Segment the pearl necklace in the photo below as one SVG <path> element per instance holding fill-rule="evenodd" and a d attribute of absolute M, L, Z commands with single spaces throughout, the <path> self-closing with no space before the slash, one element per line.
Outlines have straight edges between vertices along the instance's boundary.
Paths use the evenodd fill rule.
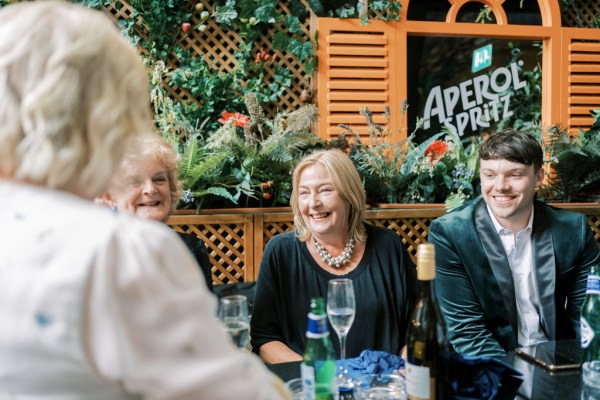
<path fill-rule="evenodd" d="M 345 264 L 351 258 L 354 247 L 354 239 L 350 238 L 343 251 L 340 256 L 334 257 L 314 238 L 313 238 L 315 246 L 319 255 L 324 262 L 331 266 L 338 268 Z"/>

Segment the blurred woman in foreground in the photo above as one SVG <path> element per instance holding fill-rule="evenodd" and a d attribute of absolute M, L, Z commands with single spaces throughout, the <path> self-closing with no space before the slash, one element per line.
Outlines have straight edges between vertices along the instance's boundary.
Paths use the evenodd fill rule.
<path fill-rule="evenodd" d="M 0 205 L 0 398 L 113 400 L 118 399 L 286 399 L 289 394 L 255 357 L 237 350 L 215 320 L 216 300 L 205 288 L 195 262 L 176 234 L 163 225 L 95 206 L 91 200 L 104 193 L 123 155 L 141 134 L 152 129 L 146 71 L 137 54 L 106 15 L 68 2 L 44 1 L 9 4 L 0 11 Z"/>

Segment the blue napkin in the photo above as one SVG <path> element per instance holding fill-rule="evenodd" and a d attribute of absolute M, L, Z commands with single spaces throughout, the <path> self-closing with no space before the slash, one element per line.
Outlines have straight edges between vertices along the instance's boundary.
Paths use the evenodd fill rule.
<path fill-rule="evenodd" d="M 405 363 L 403 358 L 383 351 L 365 350 L 358 356 L 359 357 L 347 359 L 343 361 L 338 361 L 338 368 L 343 366 L 348 371 L 347 373 L 350 378 L 355 379 L 363 375 L 370 374 L 388 374 L 392 373 L 396 370 L 404 368 Z"/>
<path fill-rule="evenodd" d="M 491 400 L 514 399 L 523 380 L 522 374 L 510 366 L 497 359 L 486 357 L 468 357 L 455 353 L 450 356 L 448 368 L 450 372 L 450 381 L 454 400 Z M 367 374 L 388 374 L 405 367 L 405 360 L 399 356 L 382 351 L 364 350 L 359 357 L 338 361 L 338 368 L 345 367 L 350 378 L 354 379 Z"/>
<path fill-rule="evenodd" d="M 449 365 L 450 377 L 454 400 L 461 400 L 484 399 L 490 400 L 513 399 L 516 395 L 517 391 L 523 380 L 521 373 L 503 362 L 497 359 L 486 357 L 468 357 L 455 353 L 450 356 Z"/>

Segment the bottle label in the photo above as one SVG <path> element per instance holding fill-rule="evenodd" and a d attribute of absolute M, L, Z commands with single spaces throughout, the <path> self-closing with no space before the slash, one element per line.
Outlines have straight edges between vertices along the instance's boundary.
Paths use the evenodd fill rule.
<path fill-rule="evenodd" d="M 582 349 L 586 349 L 592 342 L 596 334 L 586 319 L 582 316 L 580 319 L 581 341 L 581 345 Z"/>
<path fill-rule="evenodd" d="M 313 367 L 302 363 L 301 366 L 301 373 L 303 392 L 303 400 L 315 400 L 315 375 Z"/>
<path fill-rule="evenodd" d="M 308 317 L 308 329 L 306 334 L 308 338 L 321 338 L 326 336 L 329 334 L 327 322 L 327 315 L 317 315 L 309 312 Z"/>
<path fill-rule="evenodd" d="M 431 385 L 430 378 L 430 368 L 421 366 L 414 365 L 410 363 L 406 363 L 406 373 L 407 371 L 406 381 L 408 398 L 412 400 L 430 399 L 431 395 L 430 386 Z"/>
<path fill-rule="evenodd" d="M 590 275 L 592 274 L 588 275 L 587 286 L 586 294 L 590 295 L 588 294 L 600 295 L 600 276 L 598 275 Z"/>

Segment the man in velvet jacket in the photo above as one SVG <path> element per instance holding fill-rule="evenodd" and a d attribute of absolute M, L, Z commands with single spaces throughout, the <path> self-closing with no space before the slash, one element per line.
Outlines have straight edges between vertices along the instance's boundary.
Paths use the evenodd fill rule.
<path fill-rule="evenodd" d="M 600 251 L 584 215 L 552 207 L 535 200 L 535 189 L 543 181 L 542 150 L 536 139 L 524 132 L 506 130 L 490 136 L 479 148 L 481 188 L 482 196 L 433 221 L 429 229 L 429 241 L 436 246 L 436 290 L 448 328 L 449 340 L 456 351 L 465 355 L 501 357 L 518 346 L 529 345 L 545 341 L 578 337 L 579 316 L 586 289 L 586 281 L 591 265 L 600 262 Z"/>

